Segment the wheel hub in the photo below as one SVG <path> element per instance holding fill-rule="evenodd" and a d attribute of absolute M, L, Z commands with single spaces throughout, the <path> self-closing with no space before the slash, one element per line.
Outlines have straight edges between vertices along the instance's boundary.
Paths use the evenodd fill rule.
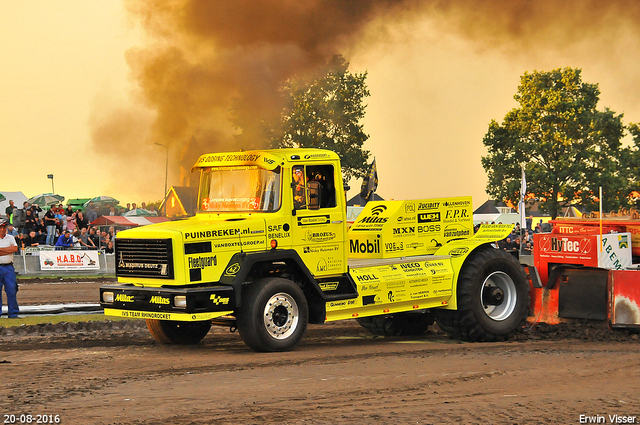
<path fill-rule="evenodd" d="M 487 276 L 482 286 L 480 295 L 483 308 L 486 314 L 492 319 L 498 321 L 502 321 L 508 319 L 512 315 L 515 310 L 517 302 L 517 294 L 515 282 L 509 275 L 501 271 L 495 271 Z"/>
<path fill-rule="evenodd" d="M 272 296 L 265 305 L 263 320 L 266 329 L 270 335 L 276 339 L 285 339 L 295 332 L 299 319 L 298 305 L 291 295 L 284 293 L 279 293 Z"/>
<path fill-rule="evenodd" d="M 501 305 L 504 300 L 504 291 L 498 287 L 494 287 L 486 286 L 483 292 L 482 296 L 484 305 L 490 305 L 497 306 Z"/>

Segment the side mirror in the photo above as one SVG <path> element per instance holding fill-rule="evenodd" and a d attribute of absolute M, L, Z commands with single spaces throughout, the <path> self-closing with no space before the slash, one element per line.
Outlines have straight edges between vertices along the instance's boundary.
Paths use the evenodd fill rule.
<path fill-rule="evenodd" d="M 308 190 L 309 202 L 308 209 L 312 210 L 316 210 L 320 208 L 321 198 L 321 191 L 322 187 L 319 181 L 309 181 L 308 184 Z"/>

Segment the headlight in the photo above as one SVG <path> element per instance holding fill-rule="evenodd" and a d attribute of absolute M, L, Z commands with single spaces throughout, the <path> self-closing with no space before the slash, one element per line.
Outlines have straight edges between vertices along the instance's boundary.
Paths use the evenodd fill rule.
<path fill-rule="evenodd" d="M 112 292 L 103 292 L 102 297 L 103 302 L 106 303 L 113 303 L 114 301 L 114 293 Z"/>
<path fill-rule="evenodd" d="M 175 296 L 174 299 L 174 306 L 177 308 L 186 308 L 187 305 L 186 296 Z"/>

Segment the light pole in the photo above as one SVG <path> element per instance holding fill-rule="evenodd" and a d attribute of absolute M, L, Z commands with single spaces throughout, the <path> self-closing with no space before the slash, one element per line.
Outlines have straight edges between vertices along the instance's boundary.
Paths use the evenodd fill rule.
<path fill-rule="evenodd" d="M 48 174 L 47 176 L 50 180 L 51 178 L 52 184 L 52 193 L 55 194 L 54 185 L 54 179 L 53 181 L 54 175 L 52 174 Z"/>
<path fill-rule="evenodd" d="M 167 192 L 168 169 L 168 147 L 162 144 L 155 142 L 155 145 L 157 145 L 165 148 L 166 150 L 165 174 L 165 182 L 163 198 L 164 204 L 164 215 L 166 218 L 166 199 L 165 199 Z"/>

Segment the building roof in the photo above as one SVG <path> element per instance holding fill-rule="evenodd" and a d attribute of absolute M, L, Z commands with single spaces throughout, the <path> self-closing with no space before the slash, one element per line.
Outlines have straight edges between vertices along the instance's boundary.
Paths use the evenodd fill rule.
<path fill-rule="evenodd" d="M 365 201 L 361 198 L 359 192 L 358 194 L 347 201 L 347 206 L 364 206 L 367 202 Z M 376 193 L 375 194 L 374 192 L 372 201 L 383 201 L 385 200 Z"/>

